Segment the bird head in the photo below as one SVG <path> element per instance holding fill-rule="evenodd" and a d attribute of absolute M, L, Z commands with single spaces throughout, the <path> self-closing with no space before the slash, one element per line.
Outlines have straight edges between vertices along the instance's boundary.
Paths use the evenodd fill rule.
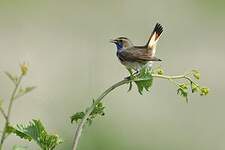
<path fill-rule="evenodd" d="M 133 46 L 132 42 L 127 38 L 125 37 L 121 37 L 117 38 L 113 40 L 110 41 L 115 44 L 116 44 L 117 48 L 117 50 L 120 50 L 128 48 Z"/>

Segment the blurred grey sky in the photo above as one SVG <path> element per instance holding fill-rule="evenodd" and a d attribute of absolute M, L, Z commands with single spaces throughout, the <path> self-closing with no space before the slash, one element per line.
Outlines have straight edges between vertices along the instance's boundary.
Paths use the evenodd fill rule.
<path fill-rule="evenodd" d="M 29 62 L 30 71 L 24 82 L 25 85 L 35 85 L 39 88 L 15 103 L 12 118 L 12 123 L 20 123 L 27 122 L 33 118 L 42 119 L 50 132 L 57 133 L 64 139 L 64 143 L 57 148 L 61 150 L 70 149 L 75 125 L 70 124 L 69 116 L 75 112 L 81 111 L 91 103 L 91 99 L 98 96 L 103 90 L 127 75 L 127 71 L 119 63 L 115 54 L 115 46 L 109 43 L 110 39 L 120 36 L 127 36 L 137 45 L 145 44 L 156 22 L 160 23 L 165 27 L 164 32 L 157 48 L 157 56 L 163 60 L 160 64 L 165 70 L 167 74 L 179 74 L 192 69 L 200 69 L 202 76 L 200 84 L 210 87 L 210 93 L 206 98 L 195 95 L 190 95 L 190 103 L 186 104 L 184 100 L 176 95 L 176 87 L 167 81 L 155 79 L 151 92 L 140 96 L 134 88 L 132 92 L 127 93 L 127 86 L 118 89 L 105 98 L 106 116 L 95 120 L 93 125 L 85 129 L 79 148 L 85 150 L 134 150 L 138 149 L 145 150 L 153 149 L 158 150 L 172 150 L 176 149 L 183 150 L 225 150 L 225 119 L 223 115 L 225 111 L 224 93 L 225 85 L 223 77 L 225 72 L 225 47 L 224 43 L 225 35 L 225 2 L 221 0 L 190 0 L 153 1 L 145 0 L 138 1 L 130 0 L 99 1 L 77 0 L 16 0 L 12 1 L 0 0 L 0 71 L 9 71 L 14 73 L 18 72 L 18 63 Z M 0 95 L 5 98 L 9 95 L 12 85 L 1 72 L 0 77 Z M 31 149 L 37 149 L 36 145 L 26 142 L 22 142 L 17 138 L 12 136 L 5 142 L 5 149 L 10 150 L 13 144 L 26 145 Z M 1 128 L 3 119 L 1 117 L 0 122 Z"/>

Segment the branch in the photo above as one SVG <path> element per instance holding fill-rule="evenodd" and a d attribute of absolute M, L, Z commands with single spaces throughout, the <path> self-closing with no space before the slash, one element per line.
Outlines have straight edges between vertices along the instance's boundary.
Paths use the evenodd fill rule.
<path fill-rule="evenodd" d="M 0 107 L 0 111 L 5 119 L 6 120 L 7 120 L 7 116 L 2 107 Z"/>
<path fill-rule="evenodd" d="M 5 118 L 6 119 L 4 129 L 1 137 L 0 146 L 0 150 L 2 149 L 3 143 L 6 137 L 7 129 L 7 128 L 9 125 L 9 121 L 11 113 L 11 111 L 13 103 L 15 97 L 19 86 L 22 79 L 24 75 L 23 73 L 22 73 L 19 78 L 15 85 L 15 87 L 11 95 L 8 108 L 7 114 L 4 115 L 6 115 Z"/>
<path fill-rule="evenodd" d="M 1 111 L 4 116 L 5 120 L 5 123 L 1 138 L 0 143 L 0 150 L 2 150 L 2 148 L 5 138 L 6 140 L 7 134 L 7 130 L 9 126 L 10 122 L 11 108 L 12 110 L 13 101 L 15 100 L 16 96 L 18 90 L 22 79 L 27 73 L 28 69 L 27 64 L 23 63 L 24 64 L 20 64 L 20 70 L 21 72 L 19 77 L 20 78 L 14 77 L 10 74 L 11 73 L 5 72 L 9 79 L 13 82 L 15 86 L 10 97 L 9 102 L 7 113 L 7 115 L 2 109 Z"/>
<path fill-rule="evenodd" d="M 92 104 L 89 108 L 88 107 L 84 113 L 83 111 L 81 116 L 80 113 L 75 120 L 81 119 L 76 129 L 74 137 L 73 146 L 73 150 L 77 150 L 78 145 L 81 134 L 85 124 L 87 122 L 93 111 L 96 107 L 103 99 L 104 97 L 116 88 L 125 84 L 130 83 L 130 87 L 129 90 L 130 90 L 132 82 L 135 82 L 139 89 L 139 85 L 137 84 L 143 84 L 144 87 L 147 91 L 150 87 L 147 83 L 147 87 L 142 83 L 136 83 L 145 81 L 152 80 L 152 77 L 157 78 L 166 79 L 175 83 L 175 85 L 179 87 L 178 92 L 179 94 L 179 91 L 183 92 L 185 92 L 181 90 L 185 90 L 188 88 L 184 87 L 183 88 L 183 84 L 180 84 L 174 81 L 174 80 L 179 79 L 185 79 L 189 81 L 191 85 L 193 84 L 198 88 L 202 90 L 200 86 L 189 77 L 189 75 L 193 75 L 193 73 L 191 72 L 186 74 L 174 76 L 164 75 L 160 74 L 164 71 L 161 70 L 161 73 L 155 73 L 153 70 L 149 75 L 149 72 L 142 74 L 142 71 L 138 77 L 138 75 L 135 77 L 130 76 L 130 78 L 127 78 L 119 82 L 118 82 L 110 87 L 99 96 Z M 199 77 L 195 77 L 195 78 L 199 78 L 200 75 L 198 74 L 195 75 Z M 202 94 L 205 95 L 208 93 L 208 89 L 207 89 L 206 93 Z M 185 97 L 184 93 L 182 93 L 181 96 Z M 143 90 L 143 86 L 141 92 L 140 93 L 141 95 Z M 187 100 L 187 96 L 186 94 L 186 98 Z M 147 78 L 149 77 L 150 75 L 150 78 Z"/>
<path fill-rule="evenodd" d="M 83 128 L 89 116 L 92 112 L 97 104 L 108 94 L 113 90 L 118 87 L 120 86 L 128 83 L 132 81 L 128 79 L 125 79 L 113 85 L 102 93 L 93 103 L 87 110 L 83 118 L 77 127 L 75 133 L 73 145 L 73 150 L 76 150 L 78 145 L 79 141 L 82 131 Z"/>

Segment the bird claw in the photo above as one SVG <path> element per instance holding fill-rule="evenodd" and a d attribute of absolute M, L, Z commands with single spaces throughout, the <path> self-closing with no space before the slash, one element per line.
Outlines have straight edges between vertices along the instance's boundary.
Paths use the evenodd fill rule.
<path fill-rule="evenodd" d="M 140 70 L 138 70 L 132 75 L 134 76 L 138 76 L 140 74 Z"/>
<path fill-rule="evenodd" d="M 125 80 L 129 80 L 130 81 L 129 84 L 128 92 L 131 91 L 132 87 L 132 79 L 135 77 L 132 75 L 129 76 L 124 78 Z"/>
<path fill-rule="evenodd" d="M 130 71 L 130 76 L 124 78 L 125 80 L 129 80 L 130 81 L 129 84 L 128 92 L 131 91 L 132 87 L 132 80 L 134 80 L 136 76 L 137 77 L 139 75 L 140 71 L 138 70 L 134 73 L 133 74 L 130 70 L 129 73 Z"/>
<path fill-rule="evenodd" d="M 132 88 L 132 82 L 129 82 L 129 85 L 128 92 L 130 92 Z"/>

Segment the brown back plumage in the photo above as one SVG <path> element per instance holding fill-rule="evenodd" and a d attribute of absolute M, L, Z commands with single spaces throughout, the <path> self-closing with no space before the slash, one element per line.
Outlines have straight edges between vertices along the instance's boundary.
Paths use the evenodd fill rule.
<path fill-rule="evenodd" d="M 153 56 L 152 55 L 152 51 L 150 51 L 146 50 L 146 46 L 135 46 L 130 48 L 129 48 L 122 51 L 118 53 L 118 56 L 121 61 L 130 61 L 143 63 L 147 61 L 161 61 L 161 60 Z"/>

